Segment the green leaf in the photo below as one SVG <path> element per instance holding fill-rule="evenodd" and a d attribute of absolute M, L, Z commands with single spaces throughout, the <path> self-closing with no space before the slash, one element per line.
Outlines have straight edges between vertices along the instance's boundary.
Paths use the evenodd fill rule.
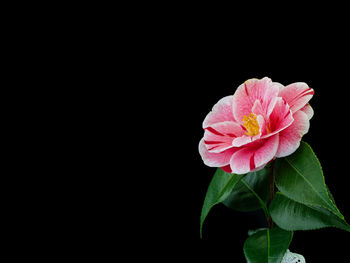
<path fill-rule="evenodd" d="M 328 210 L 321 207 L 310 207 L 292 200 L 288 198 L 284 195 L 282 193 L 278 192 L 275 196 L 269 208 L 271 216 L 274 222 L 280 227 L 286 230 L 312 230 L 327 227 L 334 227 L 342 229 L 350 232 L 350 227 L 345 220 L 340 218 Z"/>
<path fill-rule="evenodd" d="M 258 195 L 262 201 L 262 202 L 267 203 L 270 197 L 269 178 L 270 168 L 264 168 L 264 169 L 254 172 L 249 173 L 239 182 L 237 184 L 230 195 L 223 203 L 226 206 L 235 210 L 246 212 L 247 211 L 252 211 L 257 210 L 261 208 L 261 203 L 257 197 Z"/>
<path fill-rule="evenodd" d="M 326 186 L 328 195 L 333 204 L 336 206 L 334 198 L 329 189 L 327 185 Z"/>
<path fill-rule="evenodd" d="M 218 168 L 215 173 L 211 182 L 208 188 L 202 209 L 200 220 L 200 235 L 202 238 L 202 229 L 204 221 L 212 207 L 217 204 L 225 200 L 230 194 L 236 185 L 241 179 L 245 175 L 230 174 L 225 172 L 220 168 Z"/>
<path fill-rule="evenodd" d="M 283 257 L 291 242 L 293 236 L 293 232 L 283 230 L 276 226 L 276 227 L 259 231 L 253 234 L 247 238 L 244 244 L 244 253 L 248 263 L 281 263 Z"/>
<path fill-rule="evenodd" d="M 321 166 L 316 156 L 309 145 L 302 141 L 301 144 L 297 151 L 293 154 L 284 158 L 276 159 L 274 164 L 275 174 L 275 180 L 277 188 L 285 195 L 289 198 L 293 200 L 308 206 L 313 206 L 322 207 L 332 212 L 336 215 L 343 219 L 344 218 L 330 198 L 328 192 L 325 182 Z"/>
<path fill-rule="evenodd" d="M 250 236 L 260 231 L 265 230 L 267 229 L 265 228 L 257 228 L 259 229 L 249 230 L 248 231 L 248 236 Z"/>

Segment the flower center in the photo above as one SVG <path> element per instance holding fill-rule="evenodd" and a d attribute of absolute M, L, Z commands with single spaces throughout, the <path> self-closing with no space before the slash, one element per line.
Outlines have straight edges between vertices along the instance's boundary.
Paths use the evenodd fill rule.
<path fill-rule="evenodd" d="M 258 134 L 259 134 L 259 132 L 260 128 L 258 123 L 257 118 L 252 112 L 249 116 L 244 115 L 243 120 L 243 124 L 247 131 L 245 134 L 250 136 L 254 136 Z"/>

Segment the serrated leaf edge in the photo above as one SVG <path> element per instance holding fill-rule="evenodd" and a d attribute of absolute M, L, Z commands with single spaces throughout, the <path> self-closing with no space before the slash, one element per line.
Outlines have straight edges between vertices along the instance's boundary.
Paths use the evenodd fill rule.
<path fill-rule="evenodd" d="M 344 220 L 344 217 L 340 212 L 336 206 L 331 200 L 329 196 L 327 190 L 326 192 L 326 196 L 327 194 L 328 199 L 335 209 L 339 214 L 338 214 L 333 210 L 328 207 L 321 205 L 317 204 L 321 207 L 329 211 L 341 219 Z M 325 182 L 325 178 L 323 172 L 322 167 L 319 160 L 309 144 L 303 141 L 301 142 L 306 145 L 311 151 L 311 152 L 316 159 L 321 171 L 323 186 L 324 184 L 325 189 L 327 189 L 326 183 Z M 288 163 L 297 173 L 301 175 L 306 182 L 308 182 L 308 185 L 312 187 L 314 189 L 313 187 L 293 164 L 288 160 L 288 156 L 284 158 Z M 311 206 L 315 204 L 313 204 L 308 202 L 304 202 L 301 204 L 304 204 L 308 206 Z M 288 198 L 296 202 L 300 203 L 300 202 L 288 196 Z M 324 198 L 318 195 L 323 201 L 327 203 L 324 199 Z M 316 190 L 314 191 L 317 193 L 318 193 Z"/>
<path fill-rule="evenodd" d="M 331 225 L 330 225 L 319 227 L 304 229 L 295 230 L 282 227 L 278 225 L 281 229 L 288 231 L 303 231 L 316 230 L 326 228 L 334 228 L 344 230 L 350 232 L 350 225 L 348 230 L 338 227 Z M 276 192 L 276 195 L 281 195 L 299 204 L 304 205 L 313 210 L 320 213 L 323 213 L 309 205 L 304 204 L 292 199 L 292 198 L 287 197 L 287 196 L 280 192 Z M 348 224 L 344 218 L 343 219 L 339 218 L 342 220 L 347 224 Z M 329 210 L 325 208 L 328 212 Z M 275 221 L 274 222 L 277 224 Z"/>
<path fill-rule="evenodd" d="M 328 193 L 329 189 L 326 184 L 322 166 L 317 156 L 310 145 L 307 142 L 303 141 L 301 142 L 303 143 L 310 149 L 312 153 L 315 158 L 316 159 L 321 171 L 323 182 L 323 184 L 326 190 L 326 194 L 329 200 L 334 206 L 334 207 L 339 214 L 338 217 L 339 217 L 344 220 L 344 217 L 337 207 L 335 203 L 336 202 L 333 202 Z M 328 188 L 328 192 L 327 190 Z"/>

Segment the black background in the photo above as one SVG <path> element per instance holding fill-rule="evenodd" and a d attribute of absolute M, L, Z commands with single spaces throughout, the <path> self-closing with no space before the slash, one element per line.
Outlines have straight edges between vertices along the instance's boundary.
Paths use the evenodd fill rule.
<path fill-rule="evenodd" d="M 309 133 L 302 138 L 311 145 L 322 165 L 326 181 L 336 201 L 338 207 L 348 221 L 350 220 L 348 158 L 350 113 L 348 109 L 349 103 L 347 78 L 349 74 L 347 40 L 342 35 L 329 31 L 326 36 L 323 31 L 300 35 L 295 30 L 284 36 L 275 37 L 264 32 L 247 33 L 235 32 L 223 32 L 208 28 L 208 31 L 187 32 L 173 45 L 169 55 L 164 58 L 172 65 L 164 68 L 160 71 L 164 79 L 155 111 L 158 115 L 156 132 L 163 141 L 157 150 L 157 168 L 161 171 L 157 177 L 161 190 L 153 193 L 155 213 L 150 219 L 152 225 L 148 234 L 156 237 L 155 249 L 169 249 L 167 256 L 195 260 L 213 259 L 216 263 L 226 259 L 235 262 L 245 262 L 242 245 L 247 237 L 247 231 L 262 226 L 261 217 L 253 213 L 241 213 L 233 211 L 220 204 L 214 207 L 208 215 L 203 230 L 203 239 L 199 239 L 199 218 L 206 191 L 215 169 L 205 166 L 198 152 L 198 144 L 203 135 L 202 122 L 207 114 L 218 100 L 225 96 L 234 94 L 237 87 L 247 79 L 268 77 L 284 85 L 299 81 L 305 82 L 316 91 L 310 103 L 315 112 L 311 122 Z M 314 231 L 296 231 L 289 250 L 305 256 L 307 262 L 336 262 L 345 258 L 350 238 L 350 233 L 334 228 L 327 228 Z M 171 140 L 171 149 L 167 148 L 165 143 Z M 330 38 L 338 40 L 333 43 Z M 326 261 L 331 258 L 335 261 Z"/>
<path fill-rule="evenodd" d="M 215 169 L 204 165 L 198 152 L 198 144 L 203 135 L 202 122 L 215 103 L 224 96 L 232 95 L 240 84 L 250 78 L 261 78 L 266 76 L 285 85 L 298 81 L 305 81 L 316 91 L 311 103 L 315 113 L 311 121 L 310 131 L 303 139 L 311 145 L 321 162 L 327 183 L 341 212 L 350 221 L 348 156 L 349 140 L 349 110 L 348 81 L 350 52 L 345 18 L 349 16 L 335 11 L 336 19 L 327 16 L 331 11 L 327 3 L 325 14 L 318 13 L 316 5 L 311 11 L 320 14 L 321 22 L 311 17 L 309 12 L 286 14 L 288 6 L 272 14 L 262 13 L 256 18 L 249 7 L 243 10 L 227 9 L 228 13 L 216 12 L 208 5 L 209 11 L 200 10 L 198 5 L 190 10 L 185 6 L 175 10 L 174 6 L 159 10 L 160 6 L 151 7 L 151 11 L 141 8 L 139 13 L 135 13 L 136 3 L 127 18 L 121 17 L 116 26 L 111 22 L 95 28 L 109 38 L 105 41 L 90 34 L 91 27 L 87 26 L 88 38 L 72 49 L 71 38 L 67 42 L 68 49 L 74 54 L 68 58 L 76 58 L 76 53 L 82 52 L 82 68 L 86 75 L 75 77 L 90 82 L 93 76 L 99 80 L 92 84 L 91 94 L 111 88 L 117 95 L 104 93 L 100 102 L 113 108 L 94 115 L 104 123 L 117 126 L 118 131 L 126 132 L 128 136 L 105 136 L 112 128 L 105 129 L 99 125 L 91 124 L 104 135 L 91 135 L 108 150 L 93 152 L 102 156 L 103 161 L 91 178 L 83 176 L 76 179 L 76 185 L 72 184 L 72 179 L 63 177 L 63 185 L 69 185 L 73 190 L 81 189 L 91 194 L 91 200 L 85 201 L 85 194 L 79 194 L 75 203 L 68 197 L 71 211 L 61 204 L 62 190 L 57 194 L 59 206 L 66 213 L 62 213 L 50 202 L 45 206 L 54 208 L 54 215 L 46 215 L 38 221 L 41 226 L 48 216 L 58 220 L 54 223 L 49 222 L 49 229 L 56 229 L 64 238 L 61 244 L 75 250 L 81 242 L 78 238 L 89 243 L 101 243 L 104 249 L 110 251 L 117 249 L 113 256 L 119 257 L 120 248 L 125 244 L 130 248 L 126 256 L 161 258 L 162 262 L 177 261 L 202 261 L 210 258 L 212 262 L 245 262 L 242 249 L 248 230 L 262 226 L 258 214 L 238 213 L 220 205 L 213 208 L 205 222 L 203 239 L 199 239 L 199 218 L 206 191 Z M 325 262 L 326 257 L 335 256 L 333 262 L 344 261 L 350 239 L 350 234 L 338 229 L 329 228 L 315 231 L 296 232 L 290 248 L 294 252 L 303 254 L 309 262 Z M 81 66 L 66 60 L 60 67 L 59 76 L 53 80 L 61 80 L 69 68 L 73 76 Z M 102 108 L 97 97 L 85 102 L 97 108 Z M 102 74 L 87 70 L 91 66 L 101 68 Z M 60 43 L 58 48 L 49 48 L 50 53 L 62 52 Z M 124 155 L 131 163 L 119 162 L 119 155 Z M 112 165 L 112 172 L 101 170 L 107 163 Z M 73 229 L 66 236 L 64 222 Z M 65 81 L 62 86 L 71 89 L 72 81 Z M 96 63 L 92 60 L 93 55 L 105 59 Z M 50 238 L 54 235 L 44 226 L 43 230 Z M 134 127 L 127 125 L 123 118 L 133 121 Z M 89 138 L 83 141 L 86 148 L 91 147 Z M 92 161 L 86 165 L 76 165 L 90 170 Z M 79 115 L 73 115 L 74 123 L 81 118 L 79 109 Z M 73 213 L 82 214 L 72 223 Z M 80 213 L 85 202 L 88 213 Z M 73 150 L 71 159 L 75 162 L 77 153 Z M 43 66 L 49 71 L 55 71 L 44 62 Z M 112 23 L 112 28 L 103 32 L 106 25 Z M 44 53 L 47 58 L 55 63 L 56 59 Z M 28 223 L 30 229 L 36 233 L 37 228 Z M 124 90 L 133 92 L 131 96 L 124 95 Z M 95 46 L 91 39 L 96 40 L 102 46 Z M 128 84 L 118 82 L 123 76 Z M 88 180 L 94 187 L 84 187 Z M 98 207 L 97 212 L 91 209 L 92 204 Z M 111 7 L 113 13 L 110 17 L 119 17 Z M 84 101 L 79 93 L 76 101 Z M 35 234 L 27 236 L 30 243 Z M 88 92 L 83 84 L 81 93 Z M 86 43 L 93 46 L 85 51 Z M 121 182 L 126 177 L 131 183 Z M 101 186 L 96 182 L 102 176 Z M 38 183 L 39 188 L 50 189 Z M 70 91 L 63 95 L 71 98 Z M 292 22 L 290 26 L 284 25 L 286 21 Z M 127 147 L 120 147 L 123 142 L 127 143 Z M 73 29 L 74 36 L 80 29 Z M 45 237 L 44 242 L 53 246 Z M 52 101 L 46 97 L 40 101 Z M 55 176 L 53 186 L 59 180 Z M 79 23 L 86 25 L 83 18 Z M 126 166 L 127 172 L 120 172 Z M 126 59 L 119 62 L 124 54 Z M 112 178 L 110 183 L 105 177 Z M 115 139 L 117 145 L 111 145 Z M 80 108 L 85 112 L 86 106 Z M 215 15 L 225 20 L 217 19 Z"/>

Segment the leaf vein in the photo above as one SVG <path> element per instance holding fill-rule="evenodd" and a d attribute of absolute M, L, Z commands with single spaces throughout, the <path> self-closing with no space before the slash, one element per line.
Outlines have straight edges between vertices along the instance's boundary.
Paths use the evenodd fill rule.
<path fill-rule="evenodd" d="M 300 175 L 311 188 L 321 199 L 323 201 L 328 205 L 328 208 L 327 208 L 329 211 L 329 208 L 333 208 L 333 207 L 334 206 L 330 207 L 328 202 L 324 198 L 314 187 L 308 179 L 300 172 L 298 168 L 293 165 L 289 160 L 288 158 L 285 158 L 289 165 Z M 331 209 L 331 211 L 335 211 L 332 209 Z"/>
<path fill-rule="evenodd" d="M 241 181 L 253 194 L 258 200 L 264 212 L 266 219 L 270 218 L 269 217 L 269 213 L 265 203 L 264 202 L 259 196 L 249 185 L 244 179 L 241 179 Z"/>

